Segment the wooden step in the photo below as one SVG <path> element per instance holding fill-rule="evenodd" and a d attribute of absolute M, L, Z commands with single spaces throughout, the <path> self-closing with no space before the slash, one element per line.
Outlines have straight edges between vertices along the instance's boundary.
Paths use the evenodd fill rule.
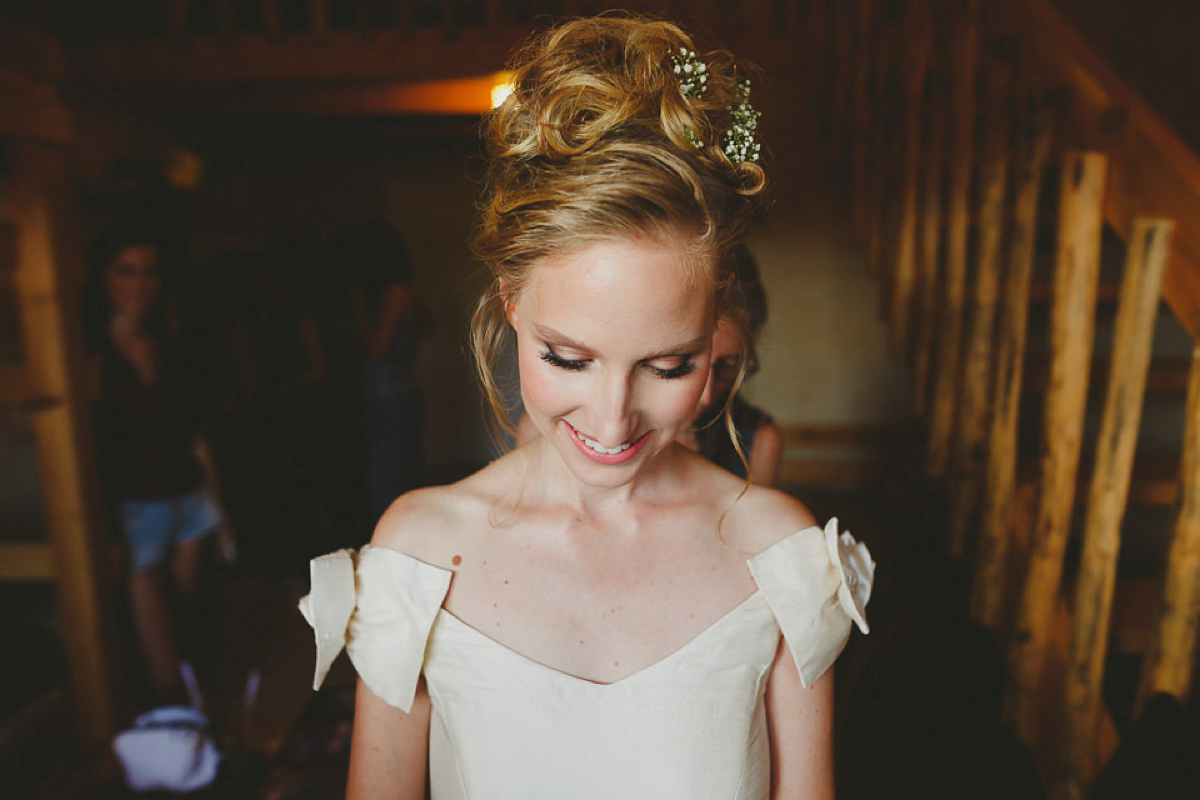
<path fill-rule="evenodd" d="M 1127 507 L 1169 507 L 1174 505 L 1178 499 L 1180 459 L 1180 454 L 1167 452 L 1139 453 L 1135 458 L 1127 502 Z M 1083 509 L 1086 504 L 1093 464 L 1085 457 L 1079 465 L 1075 501 L 1076 509 Z M 1037 456 L 1030 456 L 1018 460 L 1018 485 L 1036 486 L 1039 479 L 1039 465 Z"/>
<path fill-rule="evenodd" d="M 1191 363 L 1188 357 L 1157 357 L 1151 361 L 1147 376 L 1146 391 L 1158 393 L 1178 393 L 1182 396 L 1187 388 Z M 1040 358 L 1025 358 L 1022 390 L 1029 393 L 1044 393 L 1048 379 L 1048 360 Z M 1106 356 L 1094 360 L 1090 369 L 1090 385 L 1093 391 L 1099 391 L 1107 385 L 1111 361 Z"/>

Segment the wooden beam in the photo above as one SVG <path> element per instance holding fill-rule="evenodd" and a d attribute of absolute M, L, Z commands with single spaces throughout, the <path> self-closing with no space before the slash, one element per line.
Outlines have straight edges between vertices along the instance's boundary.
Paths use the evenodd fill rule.
<path fill-rule="evenodd" d="M 1121 237 L 1128 237 L 1134 217 L 1148 215 L 1174 219 L 1177 223 L 1170 266 L 1164 279 L 1163 296 L 1189 332 L 1197 334 L 1197 312 L 1200 308 L 1200 158 L 1143 99 L 1139 93 L 1103 59 L 1048 0 L 1017 0 L 993 4 L 997 23 L 1017 33 L 1025 42 L 1030 66 L 1044 86 L 1068 90 L 1071 108 L 1062 121 L 1062 135 L 1075 146 L 1106 151 L 1113 167 L 1104 209 L 1105 219 Z"/>
<path fill-rule="evenodd" d="M 1096 729 L 1101 701 L 1101 684 L 1108 641 L 1120 535 L 1133 464 L 1162 279 L 1167 262 L 1173 223 L 1167 220 L 1138 219 L 1133 226 L 1116 320 L 1110 371 L 1086 512 L 1083 553 L 1076 587 L 1071 644 L 1068 660 L 1066 692 L 1068 784 L 1064 793 L 1081 798 L 1094 779 L 1098 765 L 1094 762 Z"/>
<path fill-rule="evenodd" d="M 137 103 L 138 107 L 168 116 L 186 115 L 233 116 L 260 118 L 271 116 L 366 116 L 393 117 L 411 115 L 452 115 L 477 116 L 487 112 L 492 107 L 492 91 L 506 73 L 489 73 L 484 75 L 435 81 L 326 87 L 297 87 L 233 91 L 214 89 L 182 95 L 170 90 L 143 90 Z"/>
<path fill-rule="evenodd" d="M 885 425 L 834 424 L 786 424 L 781 426 L 784 442 L 783 455 L 778 483 L 782 485 L 805 486 L 867 486 L 879 478 L 882 461 L 881 452 L 888 429 Z"/>
<path fill-rule="evenodd" d="M 1146 391 L 1160 393 L 1178 393 L 1182 395 L 1187 390 L 1190 370 L 1190 357 L 1165 356 L 1152 359 L 1147 377 Z M 1026 364 L 1024 389 L 1028 393 L 1045 392 L 1048 377 L 1046 373 L 1046 364 L 1041 359 L 1032 359 Z M 1092 365 L 1093 386 L 1106 386 L 1112 365 L 1111 361 L 1098 359 Z"/>
<path fill-rule="evenodd" d="M 781 464 L 777 484 L 782 487 L 792 486 L 841 488 L 869 486 L 881 476 L 881 465 L 878 458 L 864 457 L 800 457 L 785 455 Z"/>
<path fill-rule="evenodd" d="M 818 447 L 835 448 L 856 448 L 877 449 L 881 447 L 890 427 L 885 425 L 854 423 L 834 423 L 796 424 L 781 424 L 785 449 Z"/>
<path fill-rule="evenodd" d="M 1049 638 L 1049 623 L 1056 607 L 1075 492 L 1095 320 L 1095 296 L 1098 279 L 1103 203 L 1107 163 L 1103 154 L 1071 152 L 1064 157 L 1059 205 L 1060 217 L 1055 255 L 1055 298 L 1050 323 L 1051 381 L 1045 399 L 1043 441 L 1041 450 L 1038 506 L 1033 530 L 1028 571 L 1021 596 L 1013 642 L 1009 650 L 1009 675 L 1016 733 L 1025 743 L 1033 740 L 1038 719 L 1037 703 Z"/>

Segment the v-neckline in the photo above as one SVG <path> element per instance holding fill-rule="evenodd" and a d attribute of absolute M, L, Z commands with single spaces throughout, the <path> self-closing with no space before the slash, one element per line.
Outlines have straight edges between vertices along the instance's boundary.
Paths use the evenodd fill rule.
<path fill-rule="evenodd" d="M 438 616 L 448 620 L 455 626 L 519 662 L 530 667 L 569 681 L 601 689 L 623 685 L 657 669 L 665 667 L 698 646 L 754 602 L 763 599 L 762 589 L 758 589 L 679 647 L 657 660 L 613 681 L 599 681 L 583 677 L 545 663 L 522 653 L 488 635 L 455 615 L 443 607 L 439 609 Z"/>

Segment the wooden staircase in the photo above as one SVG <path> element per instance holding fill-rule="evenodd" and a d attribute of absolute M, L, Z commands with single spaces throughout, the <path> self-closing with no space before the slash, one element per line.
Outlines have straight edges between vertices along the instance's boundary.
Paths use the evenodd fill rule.
<path fill-rule="evenodd" d="M 971 614 L 999 637 L 1007 653 L 1006 717 L 1036 755 L 1047 792 L 1054 798 L 1083 798 L 1119 744 L 1117 721 L 1103 702 L 1104 665 L 1114 645 L 1137 648 L 1144 664 L 1136 707 L 1160 691 L 1186 702 L 1193 672 L 1200 607 L 1200 449 L 1200 347 L 1184 362 L 1170 352 L 1154 355 L 1167 327 L 1195 337 L 1200 295 L 1200 161 L 1045 1 L 911 0 L 897 4 L 858 0 L 837 8 L 839 52 L 826 68 L 834 87 L 835 128 L 873 270 L 883 283 L 894 352 L 914 370 L 914 405 L 927 432 L 923 471 L 947 495 L 948 550 L 972 577 Z M 1119 553 L 1142 544 L 1121 525 L 1133 505 L 1175 507 L 1173 535 L 1159 575 L 1124 576 Z M 1150 391 L 1185 405 L 1179 447 L 1164 453 L 1139 440 L 1144 399 Z M 1105 230 L 1121 241 L 1123 264 L 1101 257 Z M 1040 429 L 1032 447 L 1020 428 Z"/>

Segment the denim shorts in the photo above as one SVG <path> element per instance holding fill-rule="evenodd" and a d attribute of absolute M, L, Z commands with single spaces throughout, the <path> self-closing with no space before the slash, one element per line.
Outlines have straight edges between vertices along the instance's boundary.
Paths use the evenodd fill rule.
<path fill-rule="evenodd" d="M 123 502 L 120 509 L 123 532 L 129 544 L 132 569 L 136 572 L 158 565 L 172 546 L 213 532 L 223 522 L 220 513 L 206 490 L 199 490 L 188 494 L 161 500 L 131 500 Z"/>

